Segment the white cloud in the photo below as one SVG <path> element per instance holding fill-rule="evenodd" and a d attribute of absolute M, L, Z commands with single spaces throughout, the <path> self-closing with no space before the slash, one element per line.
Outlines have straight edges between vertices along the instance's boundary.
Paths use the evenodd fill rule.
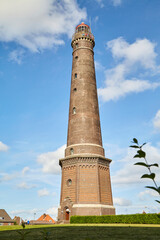
<path fill-rule="evenodd" d="M 23 175 L 29 171 L 31 169 L 27 166 L 23 168 L 22 173 Z"/>
<path fill-rule="evenodd" d="M 25 51 L 21 49 L 20 50 L 16 50 L 12 51 L 9 55 L 9 60 L 12 61 L 17 62 L 15 63 L 21 64 L 22 62 L 22 58 L 24 54 Z"/>
<path fill-rule="evenodd" d="M 159 196 L 158 192 L 157 192 L 153 190 L 147 190 L 140 192 L 138 195 L 139 199 L 142 201 L 146 200 L 148 197 L 158 197 Z"/>
<path fill-rule="evenodd" d="M 154 69 L 156 64 L 155 63 L 155 59 L 157 55 L 155 52 L 155 43 L 153 43 L 147 39 L 137 39 L 134 43 L 130 44 L 125 41 L 122 37 L 117 38 L 108 42 L 107 43 L 107 48 L 111 50 L 113 57 L 119 59 L 123 59 L 129 64 L 127 65 L 132 65 L 135 63 L 139 63 L 144 67 L 148 69 L 148 68 L 152 68 Z"/>
<path fill-rule="evenodd" d="M 105 69 L 103 65 L 98 61 L 95 61 L 95 67 L 96 71 L 103 71 Z"/>
<path fill-rule="evenodd" d="M 14 210 L 9 213 L 14 217 L 16 215 L 17 215 L 23 218 L 23 220 L 33 220 L 34 218 L 35 212 L 36 214 L 43 211 L 43 209 L 39 209 L 33 208 L 35 209 L 24 209 Z"/>
<path fill-rule="evenodd" d="M 122 0 L 110 0 L 114 7 L 116 7 L 122 4 Z M 103 0 L 96 0 L 97 4 L 98 3 L 101 8 L 105 7 L 104 6 L 104 4 Z"/>
<path fill-rule="evenodd" d="M 66 145 L 63 145 L 63 146 L 57 149 L 56 151 L 52 152 L 44 153 L 38 156 L 37 160 L 42 166 L 42 170 L 44 173 L 48 173 L 59 174 L 61 169 L 59 165 L 59 159 L 64 157 L 64 152 Z"/>
<path fill-rule="evenodd" d="M 97 16 L 94 18 L 94 22 L 97 23 L 99 19 L 99 16 Z"/>
<path fill-rule="evenodd" d="M 121 206 L 128 206 L 132 205 L 132 202 L 129 200 L 121 198 L 113 198 L 114 205 Z"/>
<path fill-rule="evenodd" d="M 114 159 L 117 158 L 119 159 L 120 158 L 123 156 L 125 156 L 126 152 L 126 148 L 121 148 L 116 144 L 104 143 L 105 152 L 107 152 L 107 155 L 112 158 Z M 112 164 L 114 163 L 113 161 Z"/>
<path fill-rule="evenodd" d="M 7 145 L 0 141 L 0 153 L 2 151 L 6 151 L 4 152 L 8 151 L 9 147 Z"/>
<path fill-rule="evenodd" d="M 10 174 L 6 173 L 2 173 L 0 175 L 3 177 L 0 178 L 0 182 L 4 182 L 12 180 L 16 178 L 17 178 L 17 173 Z"/>
<path fill-rule="evenodd" d="M 38 195 L 39 197 L 48 196 L 49 195 L 49 191 L 45 188 L 43 189 L 38 190 Z"/>
<path fill-rule="evenodd" d="M 123 0 L 112 0 L 113 6 L 117 7 L 117 6 L 121 5 L 122 1 Z"/>
<path fill-rule="evenodd" d="M 35 186 L 37 185 L 31 184 L 33 185 L 29 185 L 25 182 L 23 182 L 19 184 L 16 186 L 20 189 L 27 189 L 25 190 L 30 189 L 37 187 Z"/>
<path fill-rule="evenodd" d="M 21 217 L 25 220 L 33 220 L 34 218 L 37 219 L 44 213 L 48 214 L 55 220 L 56 220 L 58 213 L 58 207 L 53 206 L 53 207 L 48 208 L 47 210 L 45 209 L 36 209 L 38 208 L 30 209 L 20 209 L 14 210 L 9 212 L 9 213 L 13 218 L 16 214 L 17 217 L 17 215 Z"/>
<path fill-rule="evenodd" d="M 155 129 L 160 130 L 160 110 L 157 111 L 159 112 L 157 112 L 155 117 L 153 121 L 153 126 L 154 124 Z"/>
<path fill-rule="evenodd" d="M 137 159 L 132 157 L 136 154 L 136 151 L 133 149 L 128 149 L 128 151 L 126 155 L 127 156 L 120 160 L 119 159 L 119 163 L 120 165 L 118 171 L 111 177 L 113 185 L 114 184 L 119 185 L 123 185 L 129 187 L 134 184 L 143 184 L 144 186 L 149 185 L 149 186 L 153 185 L 151 180 L 149 179 L 141 179 L 141 176 L 146 173 L 149 174 L 148 169 L 144 167 L 140 166 L 134 165 L 134 163 L 144 161 L 143 159 Z M 160 161 L 160 149 L 156 147 L 151 145 L 152 144 L 148 144 L 144 147 L 144 151 L 146 151 L 146 158 L 149 164 L 155 163 L 159 163 Z M 154 167 L 152 169 L 156 174 L 156 181 L 159 182 L 160 182 L 160 178 L 158 170 L 160 170 L 158 168 Z"/>
<path fill-rule="evenodd" d="M 80 9 L 76 1 L 77 0 L 58 0 L 60 1 L 52 0 L 0 0 L 0 41 L 7 42 L 14 41 L 22 46 L 27 48 L 34 52 L 43 49 L 52 47 L 54 45 L 60 45 L 64 43 L 62 39 L 62 35 L 65 34 L 71 37 L 75 26 L 77 24 L 83 19 L 86 19 L 86 9 Z"/>
<path fill-rule="evenodd" d="M 99 95 L 104 101 L 117 100 L 120 98 L 132 93 L 137 93 L 145 91 L 145 90 L 154 89 L 160 86 L 160 82 L 155 82 L 148 80 L 140 78 L 138 72 L 140 70 L 146 73 L 147 77 L 150 78 L 152 73 L 157 74 L 159 71 L 159 66 L 156 65 L 156 57 L 157 55 L 155 51 L 155 44 L 151 42 L 147 39 L 137 39 L 134 43 L 130 44 L 125 41 L 122 37 L 109 41 L 107 44 L 107 49 L 111 50 L 114 59 L 118 62 L 116 66 L 112 68 L 105 71 L 106 80 L 105 81 L 105 87 L 98 89 Z M 134 74 L 134 77 L 131 75 Z"/>
<path fill-rule="evenodd" d="M 56 207 L 52 207 L 48 209 L 47 209 L 46 213 L 50 215 L 54 220 L 57 219 L 58 213 L 58 208 Z"/>
<path fill-rule="evenodd" d="M 104 6 L 103 0 L 96 0 L 96 1 L 102 9 Z"/>

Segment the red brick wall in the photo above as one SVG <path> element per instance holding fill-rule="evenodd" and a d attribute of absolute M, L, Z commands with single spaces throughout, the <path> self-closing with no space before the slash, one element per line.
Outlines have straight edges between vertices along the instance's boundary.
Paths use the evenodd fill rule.
<path fill-rule="evenodd" d="M 63 167 L 62 172 L 63 170 L 62 177 L 62 194 L 61 198 L 62 197 L 61 201 L 64 201 L 65 198 L 68 197 L 70 198 L 72 202 L 75 202 L 76 198 L 76 166 L 65 166 L 67 167 Z M 70 185 L 67 184 L 67 180 L 70 179 L 72 180 L 72 184 Z"/>
<path fill-rule="evenodd" d="M 94 203 L 98 202 L 98 189 L 97 174 L 97 169 L 95 165 L 80 165 L 79 168 L 79 180 L 78 185 L 79 183 L 78 199 L 78 203 Z"/>
<path fill-rule="evenodd" d="M 68 125 L 68 133 L 67 146 L 78 144 L 86 144 L 84 143 L 96 144 L 102 146 L 101 130 L 100 125 L 99 111 L 97 94 L 97 90 L 95 72 L 94 63 L 93 42 L 85 38 L 81 39 L 77 41 L 77 40 L 72 42 L 73 51 L 72 74 L 71 86 L 70 99 L 69 120 Z M 91 153 L 96 153 L 96 149 L 92 149 L 87 146 L 82 150 L 80 149 L 84 146 L 80 145 L 76 147 L 76 153 L 80 152 Z M 100 154 L 104 156 L 104 152 L 97 147 L 97 154 Z M 73 110 L 74 106 L 76 109 L 76 114 L 73 114 Z M 71 155 L 67 150 L 65 156 Z M 78 48 L 75 47 L 76 42 L 78 42 Z M 75 56 L 78 56 L 78 59 L 75 59 Z M 77 74 L 77 78 L 75 78 L 75 73 Z M 77 91 L 73 91 L 76 87 Z"/>
<path fill-rule="evenodd" d="M 106 166 L 99 166 L 99 174 L 100 190 L 100 199 L 101 203 L 109 205 L 113 205 L 112 198 L 111 186 L 110 177 L 109 168 Z"/>

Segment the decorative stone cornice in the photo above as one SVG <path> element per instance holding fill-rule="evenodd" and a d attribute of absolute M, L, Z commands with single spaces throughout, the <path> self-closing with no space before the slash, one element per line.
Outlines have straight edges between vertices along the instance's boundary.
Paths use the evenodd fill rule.
<path fill-rule="evenodd" d="M 114 206 L 110 205 L 100 204 L 73 204 L 73 206 L 71 207 L 76 208 L 104 208 L 115 209 Z"/>
<path fill-rule="evenodd" d="M 79 47 L 74 50 L 73 49 L 72 56 L 74 52 L 80 49 L 86 49 L 90 50 L 94 55 L 93 49 L 89 48 L 90 47 L 86 47 L 82 46 L 84 47 Z"/>
<path fill-rule="evenodd" d="M 62 166 L 74 165 L 78 163 L 95 164 L 95 163 L 107 166 L 109 166 L 109 165 L 112 160 L 98 155 L 87 155 L 81 156 L 83 155 L 79 155 L 75 156 L 70 156 L 59 160 L 59 164 L 62 168 Z"/>

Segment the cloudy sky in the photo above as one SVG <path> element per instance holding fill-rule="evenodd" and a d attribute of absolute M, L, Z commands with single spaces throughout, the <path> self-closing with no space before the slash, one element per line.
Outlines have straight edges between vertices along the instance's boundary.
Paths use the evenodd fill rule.
<path fill-rule="evenodd" d="M 95 65 L 99 99 L 103 144 L 107 157 L 112 159 L 111 168 L 112 187 L 115 208 L 118 214 L 141 213 L 143 210 L 147 212 L 160 212 L 160 207 L 154 200 L 159 198 L 154 192 L 147 189 L 143 186 L 153 184 L 148 180 L 143 180 L 139 178 L 146 170 L 133 164 L 137 161 L 133 158 L 135 151 L 128 148 L 133 137 L 138 138 L 141 143 L 146 142 L 147 158 L 149 162 L 160 162 L 160 37 L 159 33 L 160 19 L 160 0 L 140 0 L 47 0 L 0 0 L 0 190 L 1 194 L 0 201 L 0 208 L 6 209 L 11 216 L 19 215 L 25 219 L 33 219 L 36 212 L 36 218 L 45 212 L 56 218 L 59 203 L 61 178 L 60 173 L 60 168 L 58 164 L 59 158 L 63 157 L 67 136 L 67 132 L 72 56 L 71 39 L 75 26 L 83 21 L 90 25 L 96 41 L 95 49 Z M 160 184 L 160 170 L 152 169 L 157 171 L 157 180 Z"/>

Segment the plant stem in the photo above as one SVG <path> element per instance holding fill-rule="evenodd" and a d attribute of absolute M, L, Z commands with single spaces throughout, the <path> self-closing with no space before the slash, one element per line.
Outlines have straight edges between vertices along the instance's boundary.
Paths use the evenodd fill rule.
<path fill-rule="evenodd" d="M 156 187 L 157 189 L 158 187 L 158 186 L 155 180 L 153 179 L 152 179 Z M 144 156 L 144 159 L 147 165 L 149 165 L 146 158 Z M 151 175 L 152 173 L 150 167 L 147 167 L 150 173 Z"/>

